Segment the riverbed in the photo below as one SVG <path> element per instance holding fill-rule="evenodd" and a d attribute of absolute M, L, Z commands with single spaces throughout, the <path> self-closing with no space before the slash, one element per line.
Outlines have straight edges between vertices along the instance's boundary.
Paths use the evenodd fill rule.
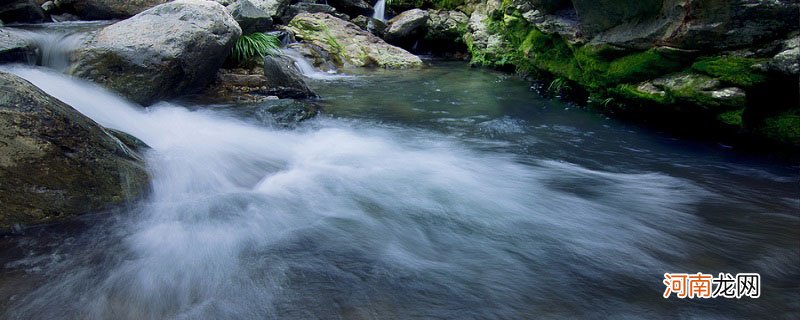
<path fill-rule="evenodd" d="M 79 220 L 4 237 L 0 249 L 0 301 L 4 317 L 26 319 L 75 318 L 145 319 L 150 318 L 452 319 L 619 318 L 797 317 L 800 307 L 800 227 L 797 165 L 791 161 L 750 154 L 719 143 L 692 141 L 617 120 L 537 93 L 528 82 L 509 74 L 468 67 L 467 63 L 431 61 L 423 70 L 349 72 L 351 76 L 309 81 L 320 97 L 321 114 L 314 119 L 286 127 L 253 115 L 254 105 L 226 106 L 163 102 L 144 109 L 93 86 L 44 70 L 21 66 L 13 71 L 105 126 L 130 133 L 153 148 L 144 154 L 153 181 L 151 195 L 116 211 L 89 214 Z M 663 299 L 663 273 L 761 273 L 761 298 L 698 300 Z"/>

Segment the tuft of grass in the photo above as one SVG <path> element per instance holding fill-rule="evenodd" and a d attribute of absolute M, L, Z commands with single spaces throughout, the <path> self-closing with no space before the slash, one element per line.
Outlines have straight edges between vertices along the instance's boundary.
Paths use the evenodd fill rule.
<path fill-rule="evenodd" d="M 744 109 L 739 109 L 737 110 L 727 111 L 719 114 L 717 117 L 720 121 L 728 125 L 739 127 L 743 127 L 743 123 L 742 116 Z"/>
<path fill-rule="evenodd" d="M 241 36 L 237 41 L 231 51 L 231 56 L 235 62 L 241 63 L 257 57 L 263 57 L 267 55 L 277 55 L 281 42 L 277 37 L 257 32 L 247 35 Z"/>
<path fill-rule="evenodd" d="M 768 79 L 765 75 L 753 69 L 752 66 L 760 62 L 760 59 L 747 58 L 730 56 L 723 56 L 719 57 L 712 57 L 702 58 L 698 60 L 690 67 L 696 71 L 714 77 L 718 78 L 722 81 L 738 86 L 748 88 L 763 83 Z"/>

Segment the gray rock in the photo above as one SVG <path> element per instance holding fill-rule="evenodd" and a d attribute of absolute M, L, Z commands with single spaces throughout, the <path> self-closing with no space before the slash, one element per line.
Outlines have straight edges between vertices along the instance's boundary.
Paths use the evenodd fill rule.
<path fill-rule="evenodd" d="M 315 45 L 329 54 L 334 62 L 338 66 L 375 67 L 388 68 L 408 68 L 421 66 L 422 62 L 420 58 L 400 48 L 388 44 L 378 37 L 363 30 L 354 24 L 323 13 L 308 14 L 302 13 L 295 17 L 290 23 L 287 29 L 294 33 L 297 39 Z"/>
<path fill-rule="evenodd" d="M 252 4 L 265 12 L 275 20 L 279 19 L 284 13 L 287 8 L 291 2 L 290 0 L 249 0 Z"/>
<path fill-rule="evenodd" d="M 0 95 L 0 205 L 0 228 L 7 228 L 16 224 L 29 224 L 49 222 L 84 213 L 95 212 L 140 196 L 147 190 L 148 177 L 140 157 L 99 125 L 62 102 L 50 96 L 26 81 L 16 76 L 0 72 L 0 86 L 5 94 Z"/>
<path fill-rule="evenodd" d="M 241 35 L 241 30 L 235 20 L 226 12 L 224 7 L 214 2 L 201 0 L 178 0 L 152 8 L 126 20 L 111 25 L 100 30 L 88 47 L 76 51 L 76 61 L 69 71 L 73 75 L 93 81 L 118 92 L 130 99 L 142 104 L 148 104 L 155 101 L 201 90 L 210 82 L 228 55 L 237 38 Z"/>
<path fill-rule="evenodd" d="M 264 56 L 264 74 L 266 78 L 265 85 L 267 89 L 266 95 L 274 95 L 283 98 L 302 98 L 317 97 L 310 88 L 309 88 L 296 68 L 292 59 L 282 56 Z"/>
<path fill-rule="evenodd" d="M 60 11 L 72 14 L 86 20 L 104 20 L 128 18 L 157 5 L 169 2 L 171 0 L 61 0 L 54 2 Z"/>
<path fill-rule="evenodd" d="M 768 69 L 784 74 L 784 75 L 797 77 L 800 72 L 800 36 L 795 36 L 785 41 L 784 42 L 781 51 L 777 54 L 767 63 Z"/>
<path fill-rule="evenodd" d="M 710 2 L 703 0 L 574 0 L 573 4 L 581 24 L 581 31 L 585 37 L 592 38 L 592 43 L 605 43 L 635 49 L 644 49 L 654 45 L 669 46 L 689 50 L 712 52 L 735 49 L 780 38 L 793 30 L 797 30 L 800 17 L 800 3 L 795 0 L 773 0 L 767 1 L 745 0 L 725 0 Z"/>
<path fill-rule="evenodd" d="M 351 22 L 359 27 L 363 30 L 367 31 L 379 37 L 384 37 L 386 33 L 387 25 L 381 20 L 361 15 L 352 20 Z"/>
<path fill-rule="evenodd" d="M 412 9 L 402 13 L 388 21 L 388 28 L 386 32 L 386 39 L 390 42 L 399 42 L 417 36 L 423 32 L 429 17 L 429 15 L 427 11 L 419 9 Z"/>
<path fill-rule="evenodd" d="M 649 81 L 656 88 L 669 94 L 679 101 L 691 103 L 706 108 L 711 108 L 719 110 L 725 110 L 743 108 L 746 103 L 746 95 L 743 89 L 735 87 L 726 87 L 718 80 L 704 75 L 691 73 L 679 73 L 666 76 Z M 638 88 L 646 87 L 646 84 L 640 84 Z"/>
<path fill-rule="evenodd" d="M 449 42 L 460 41 L 464 34 L 467 30 L 467 26 L 469 22 L 469 17 L 460 11 L 430 10 L 426 24 L 426 33 L 425 38 L 431 40 L 441 40 Z"/>
<path fill-rule="evenodd" d="M 286 10 L 281 20 L 288 23 L 292 19 L 297 15 L 303 12 L 312 13 L 325 13 L 335 15 L 337 9 L 327 4 L 321 4 L 305 2 L 301 2 L 294 4 L 290 5 Z"/>
<path fill-rule="evenodd" d="M 24 38 L 19 36 L 16 34 L 0 28 L 0 63 L 9 62 L 17 62 L 28 63 L 36 61 L 36 47 L 29 41 Z"/>
<path fill-rule="evenodd" d="M 299 43 L 294 43 L 287 46 L 288 48 L 296 51 L 311 63 L 314 67 L 323 71 L 336 70 L 336 65 L 329 53 L 319 46 L 309 43 L 297 42 Z"/>
<path fill-rule="evenodd" d="M 250 34 L 256 32 L 261 32 L 265 31 L 271 27 L 273 23 L 273 20 L 270 14 L 264 10 L 256 6 L 249 0 L 240 0 L 226 8 L 238 23 L 242 30 L 242 34 Z"/>
<path fill-rule="evenodd" d="M 373 9 L 370 4 L 363 0 L 328 0 L 327 3 L 337 9 L 338 11 L 354 17 L 360 15 L 371 16 Z"/>
<path fill-rule="evenodd" d="M 42 22 L 45 17 L 41 7 L 33 0 L 5 0 L 0 7 L 0 20 L 7 22 Z"/>

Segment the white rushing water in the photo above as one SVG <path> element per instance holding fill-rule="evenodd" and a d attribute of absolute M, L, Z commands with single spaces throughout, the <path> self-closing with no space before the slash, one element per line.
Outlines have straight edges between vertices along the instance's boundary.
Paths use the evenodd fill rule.
<path fill-rule="evenodd" d="M 311 79 L 320 80 L 335 80 L 352 77 L 348 75 L 337 74 L 335 69 L 328 72 L 324 72 L 314 67 L 304 56 L 294 49 L 288 48 L 284 48 L 280 50 L 282 54 L 292 59 L 297 70 L 304 76 Z"/>
<path fill-rule="evenodd" d="M 386 22 L 385 15 L 385 0 L 377 0 L 379 1 L 375 4 L 374 9 L 373 18 L 381 21 Z"/>
<path fill-rule="evenodd" d="M 19 66 L 10 70 L 105 126 L 131 133 L 152 147 L 145 157 L 152 176 L 153 194 L 127 213 L 126 218 L 91 237 L 83 248 L 98 248 L 104 258 L 87 263 L 81 253 L 59 252 L 46 269 L 52 278 L 31 294 L 17 299 L 9 315 L 20 318 L 291 318 L 313 318 L 363 310 L 372 314 L 395 314 L 398 318 L 415 317 L 504 318 L 541 308 L 551 300 L 569 300 L 571 294 L 557 291 L 560 286 L 580 285 L 587 279 L 603 282 L 620 277 L 658 283 L 658 275 L 666 265 L 658 256 L 679 256 L 687 238 L 696 232 L 697 218 L 686 211 L 705 193 L 686 181 L 652 173 L 611 173 L 594 171 L 571 164 L 545 160 L 523 165 L 512 155 L 478 153 L 439 133 L 326 119 L 293 131 L 264 128 L 211 110 L 194 111 L 166 102 L 143 109 L 95 86 L 48 71 Z M 576 311 L 566 308 L 550 312 L 565 315 Z M 570 190 L 566 185 L 586 185 L 586 189 Z"/>

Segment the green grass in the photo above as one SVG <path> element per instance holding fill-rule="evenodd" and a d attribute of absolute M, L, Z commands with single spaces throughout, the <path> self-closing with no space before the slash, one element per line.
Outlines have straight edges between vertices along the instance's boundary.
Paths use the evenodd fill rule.
<path fill-rule="evenodd" d="M 768 79 L 765 75 L 753 69 L 752 66 L 762 61 L 758 59 L 728 56 L 721 57 L 709 57 L 700 59 L 692 65 L 692 69 L 698 72 L 703 73 L 734 85 L 747 88 L 763 83 Z"/>
<path fill-rule="evenodd" d="M 263 57 L 266 55 L 273 55 L 277 54 L 281 43 L 277 37 L 261 33 L 252 33 L 252 34 L 241 36 L 237 41 L 231 51 L 231 56 L 234 61 L 241 63 L 257 57 Z"/>
<path fill-rule="evenodd" d="M 722 122 L 729 125 L 739 127 L 743 127 L 742 114 L 745 109 L 736 110 L 724 112 L 718 115 L 717 118 Z"/>

